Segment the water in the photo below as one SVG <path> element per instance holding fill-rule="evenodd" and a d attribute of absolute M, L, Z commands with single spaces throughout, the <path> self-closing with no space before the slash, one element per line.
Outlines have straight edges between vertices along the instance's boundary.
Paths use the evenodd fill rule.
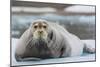
<path fill-rule="evenodd" d="M 37 15 L 18 15 L 14 14 L 16 15 L 12 15 L 12 24 L 11 22 L 12 26 L 11 28 L 12 30 L 11 31 L 13 32 L 12 37 L 14 37 L 19 38 L 23 33 L 30 25 L 34 20 L 39 19 L 45 19 L 46 20 L 55 22 L 60 24 L 65 27 L 68 31 L 78 36 L 79 38 L 84 39 L 95 39 L 95 17 L 93 14 L 92 16 L 90 15 L 91 16 L 85 15 L 71 15 L 67 16 L 57 15 L 51 14 Z"/>

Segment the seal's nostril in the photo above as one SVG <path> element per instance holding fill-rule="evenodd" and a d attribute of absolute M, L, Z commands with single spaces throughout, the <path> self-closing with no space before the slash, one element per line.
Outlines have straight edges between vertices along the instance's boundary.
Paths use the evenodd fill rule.
<path fill-rule="evenodd" d="M 41 34 L 43 32 L 40 31 L 39 33 Z"/>
<path fill-rule="evenodd" d="M 42 31 L 38 31 L 39 34 L 42 34 L 44 32 Z"/>

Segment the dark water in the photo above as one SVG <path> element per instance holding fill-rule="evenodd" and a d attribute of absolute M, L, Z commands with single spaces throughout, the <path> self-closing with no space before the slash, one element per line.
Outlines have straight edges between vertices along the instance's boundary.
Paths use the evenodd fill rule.
<path fill-rule="evenodd" d="M 25 16 L 21 15 L 12 15 L 12 24 L 11 22 L 12 26 L 11 24 L 12 37 L 19 38 L 23 33 L 29 26 L 32 22 L 33 20 L 40 19 L 45 19 L 46 20 L 55 22 L 60 24 L 65 27 L 68 31 L 76 35 L 82 39 L 95 39 L 95 16 L 94 15 L 90 16 L 86 15 L 78 15 L 64 16 L 49 14 L 45 14 L 47 15 L 23 15 Z"/>

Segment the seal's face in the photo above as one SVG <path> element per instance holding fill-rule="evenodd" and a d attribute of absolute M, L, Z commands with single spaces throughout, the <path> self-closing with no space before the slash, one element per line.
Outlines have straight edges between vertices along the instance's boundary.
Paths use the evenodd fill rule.
<path fill-rule="evenodd" d="M 35 39 L 42 39 L 46 40 L 48 35 L 48 24 L 44 21 L 39 20 L 34 22 L 32 27 L 33 29 L 33 33 L 32 33 Z"/>
<path fill-rule="evenodd" d="M 32 31 L 33 38 L 32 43 L 34 43 L 30 45 L 33 45 L 35 48 L 36 46 L 36 48 L 39 52 L 39 57 L 44 58 L 51 57 L 49 55 L 51 54 L 47 44 L 48 44 L 48 41 L 49 29 L 47 21 L 41 20 L 36 20 L 38 21 L 34 21 L 31 28 L 33 29 L 31 29 Z"/>

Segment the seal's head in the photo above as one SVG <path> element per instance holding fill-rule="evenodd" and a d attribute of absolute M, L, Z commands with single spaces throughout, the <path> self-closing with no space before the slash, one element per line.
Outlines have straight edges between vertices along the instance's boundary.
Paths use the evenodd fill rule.
<path fill-rule="evenodd" d="M 44 48 L 42 49 L 46 48 L 47 50 L 47 46 L 48 47 L 50 42 L 52 41 L 53 37 L 53 32 L 50 25 L 50 22 L 49 22 L 45 20 L 39 19 L 40 20 L 35 20 L 32 24 L 30 28 L 31 28 L 32 36 L 33 34 L 32 39 L 32 45 L 35 45 L 39 47 L 40 48 L 41 46 L 41 49 Z"/>
<path fill-rule="evenodd" d="M 32 25 L 32 33 L 34 38 L 37 39 L 42 39 L 46 40 L 48 35 L 48 25 L 46 20 L 42 20 L 41 19 L 34 21 Z"/>
<path fill-rule="evenodd" d="M 50 52 L 48 46 L 48 37 L 50 29 L 49 31 L 49 25 L 47 21 L 45 20 L 35 20 L 32 24 L 31 28 L 33 37 L 32 40 L 32 44 L 30 45 L 35 45 L 36 49 L 38 49 L 38 51 L 39 51 L 42 58 L 45 57 L 46 59 L 46 56 L 49 57 L 48 54 L 49 56 Z"/>

